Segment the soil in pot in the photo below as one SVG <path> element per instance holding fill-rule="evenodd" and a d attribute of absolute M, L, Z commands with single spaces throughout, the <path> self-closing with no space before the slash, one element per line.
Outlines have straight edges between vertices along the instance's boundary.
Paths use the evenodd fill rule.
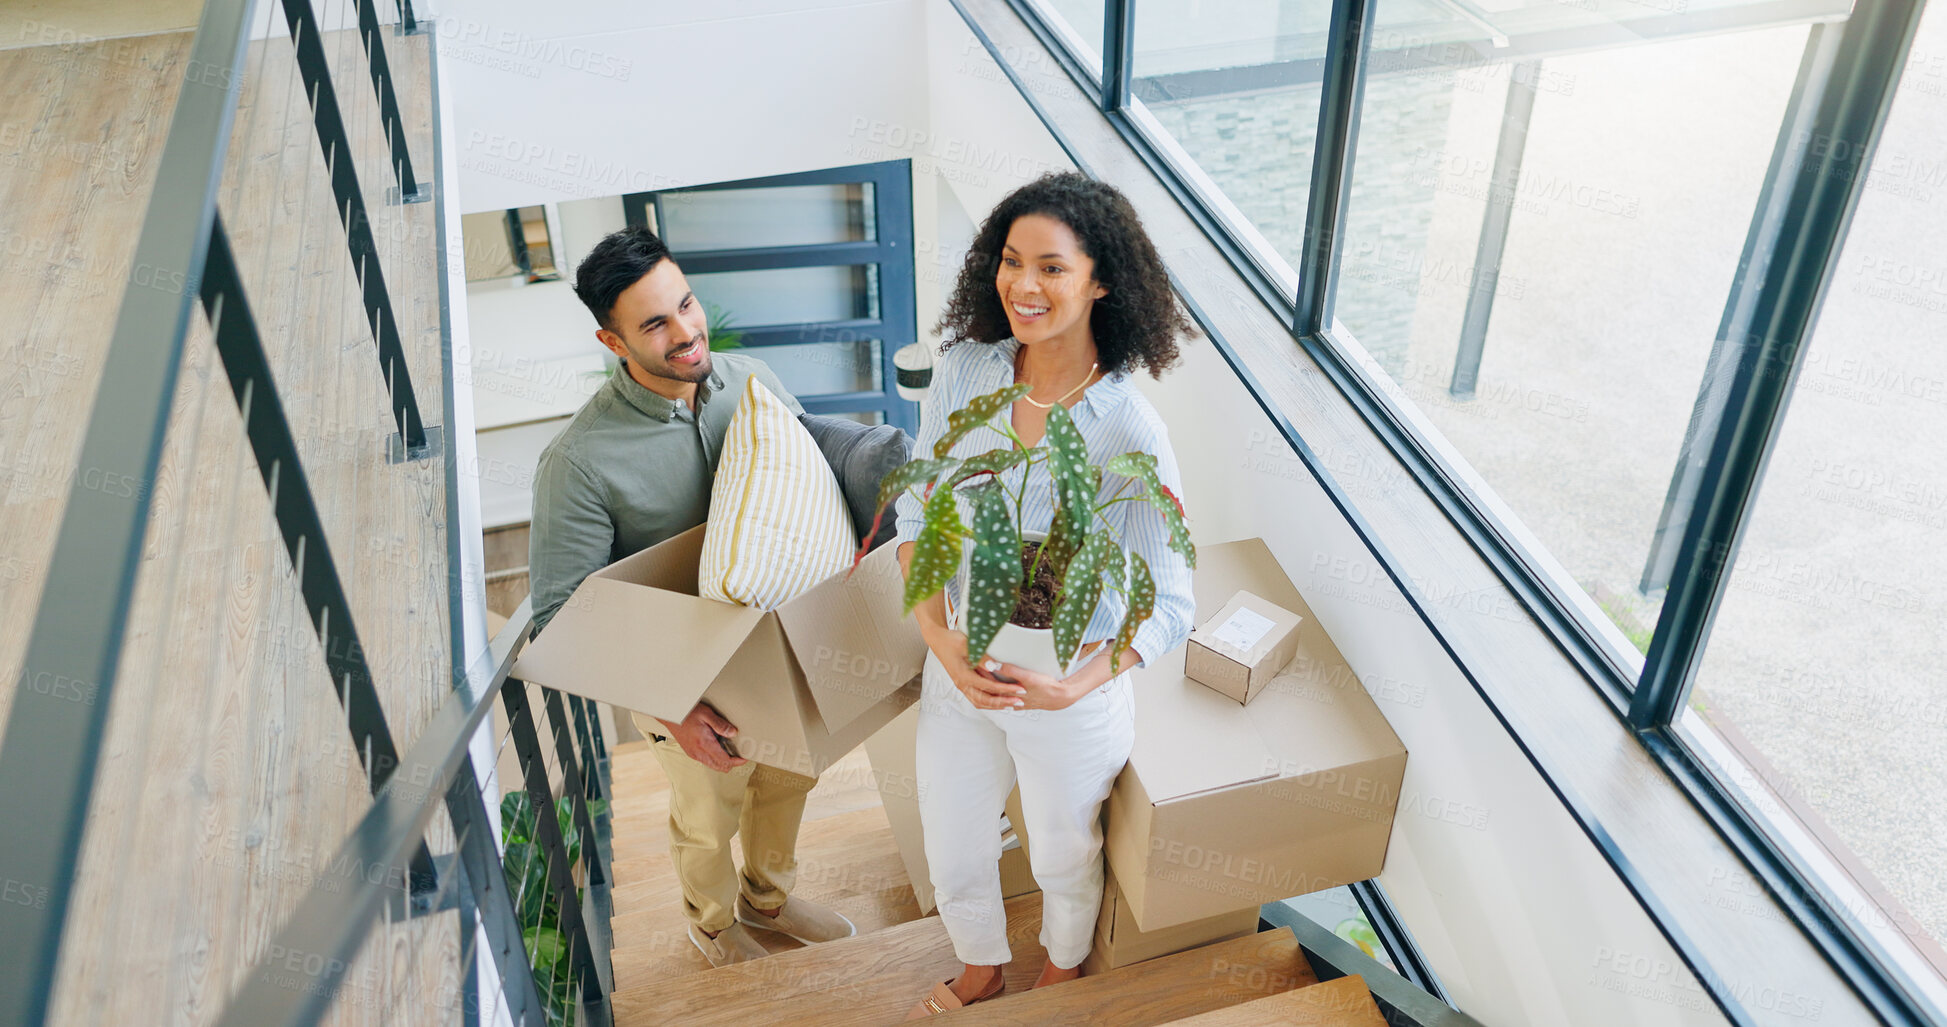
<path fill-rule="evenodd" d="M 1058 598 L 1058 585 L 1051 562 L 1044 561 L 1039 568 L 1034 581 L 1023 587 L 1010 622 L 1019 626 L 1036 629 L 1046 629 L 1052 627 L 1052 610 Z M 1034 564 L 1040 546 L 1040 542 L 1028 541 L 1022 545 L 1023 579 Z"/>

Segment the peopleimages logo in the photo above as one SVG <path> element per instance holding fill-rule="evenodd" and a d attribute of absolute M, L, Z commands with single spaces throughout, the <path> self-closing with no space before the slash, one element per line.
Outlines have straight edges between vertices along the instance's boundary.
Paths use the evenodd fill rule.
<path fill-rule="evenodd" d="M 633 59 L 589 47 L 573 41 L 537 38 L 520 31 L 494 28 L 478 21 L 460 18 L 440 18 L 437 30 L 440 38 L 459 45 L 484 49 L 514 61 L 523 61 L 552 65 L 617 81 L 627 81 L 632 73 Z M 509 65 L 506 70 L 523 70 Z"/>

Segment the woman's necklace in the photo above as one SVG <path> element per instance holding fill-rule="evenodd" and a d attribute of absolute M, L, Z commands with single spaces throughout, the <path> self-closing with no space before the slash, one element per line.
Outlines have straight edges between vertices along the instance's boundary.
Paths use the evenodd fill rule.
<path fill-rule="evenodd" d="M 1067 393 L 1050 403 L 1042 403 L 1034 400 L 1026 395 L 1021 396 L 1022 400 L 1037 408 L 1045 410 L 1050 409 L 1055 405 L 1061 403 L 1090 384 L 1099 366 L 1099 362 L 1092 362 L 1090 370 L 1081 382 Z"/>

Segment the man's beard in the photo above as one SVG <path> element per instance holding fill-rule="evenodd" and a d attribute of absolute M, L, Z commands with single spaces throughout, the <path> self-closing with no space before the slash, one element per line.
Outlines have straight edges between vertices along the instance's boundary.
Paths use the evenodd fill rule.
<path fill-rule="evenodd" d="M 707 346 L 703 349 L 701 361 L 692 367 L 678 367 L 671 364 L 665 359 L 657 362 L 657 366 L 647 369 L 656 376 L 675 381 L 690 383 L 699 383 L 709 379 L 714 369 L 712 356 Z"/>

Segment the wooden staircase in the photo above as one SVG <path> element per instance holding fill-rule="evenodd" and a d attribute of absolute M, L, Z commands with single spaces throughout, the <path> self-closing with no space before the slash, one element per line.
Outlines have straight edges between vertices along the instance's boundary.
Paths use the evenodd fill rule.
<path fill-rule="evenodd" d="M 713 1025 L 876 1025 L 897 1022 L 934 982 L 952 977 L 960 968 L 938 916 L 921 916 L 861 750 L 829 770 L 809 798 L 799 845 L 799 871 L 794 893 L 825 904 L 848 916 L 860 929 L 856 937 L 810 948 L 771 932 L 750 932 L 773 954 L 765 959 L 713 969 L 689 940 L 668 852 L 666 779 L 645 741 L 612 749 L 613 1012 L 617 1027 L 652 1024 Z M 1039 943 L 1040 896 L 1011 899 L 1006 906 L 1013 961 L 1006 970 L 1007 994 L 947 1015 L 951 1023 L 1050 1025 L 1077 1023 L 1125 1025 L 1193 1024 L 1199 1027 L 1294 1024 L 1322 1027 L 1383 1027 L 1386 1023 L 1360 978 L 1353 976 L 1320 983 L 1290 930 L 1280 929 L 1205 946 L 1044 989 L 1031 989 L 1046 956 Z"/>

